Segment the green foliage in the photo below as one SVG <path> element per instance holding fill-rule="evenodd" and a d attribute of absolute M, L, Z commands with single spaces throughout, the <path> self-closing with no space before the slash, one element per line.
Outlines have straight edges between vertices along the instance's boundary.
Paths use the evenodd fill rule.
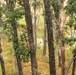
<path fill-rule="evenodd" d="M 51 0 L 50 3 L 52 5 L 55 7 L 57 13 L 58 12 L 59 14 L 60 10 L 60 0 Z"/>
<path fill-rule="evenodd" d="M 22 62 L 28 62 L 30 57 L 30 49 L 28 43 L 27 32 L 24 31 L 20 36 L 20 40 L 19 45 L 20 49 L 18 49 L 18 53 L 20 56 Z"/>
<path fill-rule="evenodd" d="M 68 5 L 64 8 L 68 11 L 66 11 L 67 14 L 71 14 L 76 13 L 76 0 L 68 0 Z"/>
<path fill-rule="evenodd" d="M 6 28 L 8 29 L 3 30 L 3 33 L 7 36 L 5 37 L 9 37 L 8 38 L 9 43 L 12 39 L 11 33 L 11 29 L 10 29 Z"/>
<path fill-rule="evenodd" d="M 4 14 L 5 14 L 5 18 L 4 25 L 10 24 L 8 25 L 10 25 L 13 18 L 17 21 L 16 22 L 20 19 L 24 17 L 22 17 L 24 14 L 24 10 L 22 6 L 17 4 L 19 3 L 18 2 L 21 0 L 17 0 L 17 3 L 16 0 L 9 0 L 12 6 L 13 5 L 14 5 L 13 9 L 14 9 L 12 12 L 7 10 L 9 9 L 5 7 L 5 11 L 6 10 Z M 19 7 L 16 7 L 17 6 Z"/>
<path fill-rule="evenodd" d="M 65 25 L 67 25 L 71 28 L 73 26 L 74 20 L 71 19 L 71 21 L 70 19 L 68 23 L 67 21 L 67 24 Z"/>
<path fill-rule="evenodd" d="M 68 48 L 68 50 L 71 50 L 73 54 L 75 51 L 75 46 L 76 38 L 65 38 L 65 45 L 66 45 L 70 46 Z"/>
<path fill-rule="evenodd" d="M 74 44 L 75 41 L 76 43 L 76 38 L 70 39 L 72 38 L 65 38 L 65 43 L 70 45 L 70 46 Z"/>
<path fill-rule="evenodd" d="M 34 0 L 32 4 L 32 5 L 34 9 L 38 8 L 41 4 L 41 2 L 39 1 Z"/>
<path fill-rule="evenodd" d="M 10 2 L 12 4 L 12 6 L 14 6 L 13 8 L 15 9 L 12 12 L 11 11 L 8 11 L 8 9 L 6 9 L 6 11 L 5 11 L 5 20 L 3 21 L 3 29 L 4 29 L 4 33 L 7 35 L 8 38 L 9 38 L 9 42 L 12 39 L 12 36 L 11 36 L 12 35 L 12 32 L 11 31 L 12 31 L 12 28 L 11 28 L 11 23 L 13 21 L 14 18 L 16 22 L 16 25 L 21 25 L 18 22 L 20 19 L 22 19 L 24 15 L 24 10 L 23 7 L 21 5 L 18 5 L 19 7 L 16 7 L 16 5 L 15 5 L 15 0 L 10 0 Z M 30 57 L 30 50 L 28 44 L 27 32 L 22 32 L 22 34 L 20 35 L 20 37 L 19 37 L 19 44 L 14 44 L 14 47 L 18 50 L 16 50 L 16 53 L 20 55 L 20 59 L 22 62 L 28 62 L 29 61 L 29 57 Z M 19 0 L 17 1 L 18 3 L 19 4 L 19 2 L 22 2 Z M 25 26 L 23 25 L 23 27 Z M 14 41 L 16 43 L 16 41 Z M 1 9 L 2 10 L 2 9 Z M 18 26 L 17 26 L 18 27 Z M 25 30 L 25 29 L 24 29 Z M 19 47 L 18 46 L 19 46 Z M 18 47 L 18 48 L 17 48 Z"/>
<path fill-rule="evenodd" d="M 74 24 L 74 28 L 76 31 L 76 24 Z"/>
<path fill-rule="evenodd" d="M 16 0 L 9 0 L 9 1 L 12 5 L 15 1 Z"/>
<path fill-rule="evenodd" d="M 75 53 L 76 55 L 76 46 L 73 51 L 73 53 Z"/>
<path fill-rule="evenodd" d="M 22 6 L 23 6 L 23 1 L 21 0 L 17 0 L 18 4 Z"/>
<path fill-rule="evenodd" d="M 22 8 L 18 8 L 14 10 L 11 14 L 8 12 L 6 14 L 7 22 L 10 23 L 10 21 L 14 18 L 17 20 L 21 19 L 24 14 L 24 10 Z M 9 13 L 9 14 L 8 15 L 8 13 Z"/>
<path fill-rule="evenodd" d="M 2 14 L 2 7 L 0 7 L 0 14 Z"/>
<path fill-rule="evenodd" d="M 10 13 L 8 10 L 8 9 L 6 9 L 5 4 L 3 9 L 0 9 L 0 10 L 4 10 L 2 11 L 3 14 L 4 14 L 4 18 L 2 24 L 3 25 L 3 30 L 5 30 L 3 31 L 6 35 L 8 38 L 9 41 L 11 40 L 11 31 L 12 29 L 11 29 L 11 22 L 13 20 L 13 18 L 16 20 L 16 23 L 17 23 L 17 28 L 20 24 L 18 23 L 19 19 L 23 18 L 23 15 L 24 15 L 24 11 L 22 7 L 18 7 L 14 9 L 14 11 Z M 14 0 L 10 0 L 11 2 L 14 2 Z M 3 11 L 5 11 L 5 12 L 3 13 Z M 15 4 L 14 4 L 15 5 Z M 6 11 L 5 10 L 6 10 Z"/>
<path fill-rule="evenodd" d="M 21 19 L 24 14 L 24 10 L 21 8 L 19 8 L 15 10 L 12 15 L 13 15 L 14 18 L 15 16 L 16 20 L 17 20 Z"/>
<path fill-rule="evenodd" d="M 76 24 L 76 17 L 75 19 L 76 14 L 70 14 L 70 18 L 68 22 L 65 24 L 67 25 L 71 28 L 72 27 L 74 27 L 75 30 Z"/>

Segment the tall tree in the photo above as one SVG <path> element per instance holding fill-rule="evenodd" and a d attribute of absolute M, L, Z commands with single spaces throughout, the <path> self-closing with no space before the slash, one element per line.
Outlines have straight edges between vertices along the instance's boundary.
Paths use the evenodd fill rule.
<path fill-rule="evenodd" d="M 55 61 L 55 57 L 54 48 L 54 43 L 53 34 L 53 30 L 52 17 L 50 7 L 50 0 L 44 0 L 45 14 L 46 23 L 47 27 L 47 31 L 48 35 L 47 33 L 48 37 L 48 43 L 49 57 L 49 63 L 50 71 L 50 75 L 56 75 Z"/>
<path fill-rule="evenodd" d="M 67 14 L 68 16 L 69 14 L 70 19 L 68 24 L 71 30 L 71 34 L 72 34 L 72 30 L 76 30 L 76 17 L 75 19 L 76 13 L 76 0 L 68 0 L 68 3 L 66 7 L 67 12 L 66 10 Z M 76 41 L 74 40 L 73 45 L 75 45 L 75 48 L 73 52 L 73 62 L 72 75 L 75 75 L 75 71 L 76 61 L 76 43 L 75 43 Z M 76 37 L 71 36 L 72 41 L 74 38 L 75 40 L 76 39 Z M 75 27 L 74 28 L 74 29 L 71 28 Z"/>
<path fill-rule="evenodd" d="M 0 59 L 2 72 L 2 75 L 6 75 L 5 71 L 5 67 L 4 60 L 1 54 L 2 52 L 2 47 L 1 43 L 2 33 L 2 12 L 3 14 L 2 10 L 0 10 Z M 2 2 L 0 2 L 0 9 L 3 9 L 2 8 Z"/>
<path fill-rule="evenodd" d="M 59 24 L 60 26 L 59 19 L 59 14 L 60 8 L 60 4 L 58 0 L 54 1 L 52 1 L 52 5 L 54 12 L 55 17 L 56 29 L 56 43 L 58 51 L 58 59 L 59 63 L 58 64 L 60 68 L 61 66 L 61 50 L 59 42 L 60 39 L 59 38 L 60 33 L 59 30 Z"/>
<path fill-rule="evenodd" d="M 32 7 L 33 5 L 33 20 L 32 18 L 33 22 L 33 30 L 34 40 L 36 51 L 37 49 L 37 11 L 38 13 L 37 9 L 40 7 L 41 3 L 41 2 L 37 0 L 33 0 Z"/>
<path fill-rule="evenodd" d="M 75 59 L 73 61 L 73 66 L 72 71 L 72 75 L 75 75 L 76 63 L 76 45 L 75 48 L 73 56 Z"/>
<path fill-rule="evenodd" d="M 66 0 L 61 0 L 60 6 L 61 4 L 60 9 L 60 14 L 59 18 L 60 24 L 60 38 L 61 50 L 61 61 L 62 73 L 61 71 L 62 75 L 65 75 L 65 56 L 64 43 L 64 1 Z"/>
<path fill-rule="evenodd" d="M 11 32 L 12 34 L 13 46 L 15 53 L 17 63 L 19 75 L 23 75 L 22 68 L 20 60 L 20 55 L 18 53 L 19 46 L 18 37 L 17 29 L 16 18 L 12 16 L 11 19 L 10 17 L 12 31 Z M 7 7 L 9 12 L 9 15 L 13 13 L 14 11 L 14 0 L 12 3 L 10 0 L 6 0 Z"/>
<path fill-rule="evenodd" d="M 3 58 L 1 54 L 2 52 L 1 40 L 2 35 L 1 37 L 2 28 L 0 26 L 0 59 L 2 72 L 2 75 L 6 75 L 5 70 L 5 66 Z M 0 23 L 1 26 L 1 22 Z M 1 18 L 1 15 L 0 17 Z M 1 21 L 1 19 L 0 20 Z"/>
<path fill-rule="evenodd" d="M 2 75 L 6 75 L 5 71 L 5 67 L 3 58 L 0 52 L 0 59 L 2 72 Z"/>
<path fill-rule="evenodd" d="M 43 56 L 47 55 L 46 54 L 46 46 L 47 34 L 47 29 L 46 25 L 45 14 L 44 17 L 44 40 L 43 51 Z"/>
<path fill-rule="evenodd" d="M 36 51 L 37 49 L 37 23 L 36 25 L 37 17 L 37 13 L 36 15 L 37 11 L 37 0 L 34 0 L 33 5 L 34 12 L 33 21 L 33 28 L 34 40 Z"/>
<path fill-rule="evenodd" d="M 24 3 L 25 15 L 26 22 L 28 34 L 28 39 L 30 48 L 31 52 L 30 50 L 31 54 L 30 52 L 31 58 L 31 65 L 32 71 L 32 75 L 37 75 L 37 65 L 36 54 L 36 50 L 34 42 L 33 30 L 32 19 L 30 9 L 29 0 L 23 0 Z"/>

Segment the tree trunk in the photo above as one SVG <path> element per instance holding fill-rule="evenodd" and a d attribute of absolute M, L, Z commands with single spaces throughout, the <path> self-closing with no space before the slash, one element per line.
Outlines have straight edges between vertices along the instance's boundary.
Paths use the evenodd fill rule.
<path fill-rule="evenodd" d="M 72 74 L 73 75 L 75 75 L 75 71 L 76 63 L 76 59 L 74 59 L 73 63 Z"/>
<path fill-rule="evenodd" d="M 15 54 L 17 63 L 19 75 L 23 75 L 21 63 L 20 59 L 20 55 L 18 53 L 19 45 L 18 40 L 17 29 L 16 25 L 16 21 L 14 19 L 11 21 L 12 33 L 13 45 L 14 51 L 15 49 Z"/>
<path fill-rule="evenodd" d="M 60 37 L 59 25 L 60 25 L 59 20 L 59 12 L 57 11 L 58 7 L 54 4 L 56 3 L 53 3 L 52 6 L 54 10 L 55 16 L 56 29 L 56 41 L 58 52 L 58 64 L 60 68 L 61 66 L 61 50 L 59 40 L 60 42 L 59 35 Z"/>
<path fill-rule="evenodd" d="M 73 37 L 72 28 L 71 26 L 70 30 L 71 40 Z"/>
<path fill-rule="evenodd" d="M 37 31 L 36 33 L 37 29 L 36 20 L 37 20 L 36 11 L 36 7 L 34 5 L 33 9 L 34 7 L 34 16 L 33 21 L 34 19 L 33 24 L 33 28 L 34 40 L 36 51 L 37 49 Z M 36 0 L 35 1 L 36 3 Z"/>
<path fill-rule="evenodd" d="M 22 68 L 20 60 L 20 55 L 17 53 L 19 48 L 18 37 L 17 31 L 17 27 L 15 18 L 12 18 L 11 21 L 11 30 L 12 34 L 13 46 L 15 53 L 17 63 L 18 71 L 19 75 L 23 75 Z M 9 0 L 6 0 L 7 5 L 9 13 L 9 15 L 14 11 L 14 7 L 13 9 L 11 2 L 10 4 Z"/>
<path fill-rule="evenodd" d="M 2 52 L 1 39 L 2 35 L 1 31 L 2 33 L 2 27 L 0 27 L 0 59 L 2 72 L 2 75 L 6 75 L 5 71 L 5 67 L 3 58 L 1 54 Z M 1 19 L 2 15 L 0 13 L 0 26 L 1 24 Z"/>
<path fill-rule="evenodd" d="M 3 58 L 0 52 L 0 59 L 2 72 L 2 75 L 6 75 L 5 71 L 5 67 Z M 1 41 L 1 31 L 0 32 L 0 50 L 2 53 Z M 1 28 L 0 29 L 1 30 Z"/>
<path fill-rule="evenodd" d="M 6 75 L 5 71 L 5 67 L 3 58 L 1 54 L 0 55 L 0 61 L 1 63 L 2 75 Z"/>
<path fill-rule="evenodd" d="M 76 46 L 75 48 L 74 55 L 75 59 L 73 61 L 73 66 L 72 71 L 72 75 L 75 75 L 75 71 L 76 65 Z"/>
<path fill-rule="evenodd" d="M 53 33 L 53 29 L 52 20 L 50 8 L 50 0 L 44 0 L 45 14 L 46 23 L 47 27 L 47 33 L 48 39 L 48 43 L 49 57 L 49 63 L 50 71 L 50 75 L 56 75 L 55 61 L 55 57 L 54 48 L 54 44 Z"/>
<path fill-rule="evenodd" d="M 46 36 L 47 30 L 45 17 L 44 15 L 44 40 L 43 51 L 43 56 L 47 55 L 46 54 Z"/>
<path fill-rule="evenodd" d="M 61 62 L 62 66 L 61 64 L 62 68 L 62 73 L 61 71 L 62 75 L 65 75 L 65 56 L 64 43 L 64 1 L 66 0 L 61 0 L 61 5 L 60 18 L 59 16 L 60 20 L 60 39 L 61 43 L 60 41 L 61 47 L 61 60 L 62 60 Z"/>
<path fill-rule="evenodd" d="M 28 34 L 28 39 L 31 53 L 30 56 L 31 54 L 31 63 L 32 75 L 37 75 L 37 71 L 38 73 L 37 69 L 37 65 L 36 54 L 36 50 L 34 42 L 33 29 L 32 20 L 31 13 L 30 9 L 29 0 L 23 0 L 24 3 L 25 15 L 26 22 Z"/>
<path fill-rule="evenodd" d="M 59 65 L 59 67 L 62 67 L 62 65 L 61 62 L 63 62 L 61 61 L 62 58 L 61 58 L 61 48 L 59 47 L 59 49 L 58 49 L 58 61 L 59 61 L 58 65 Z M 59 45 L 60 46 L 60 45 Z"/>

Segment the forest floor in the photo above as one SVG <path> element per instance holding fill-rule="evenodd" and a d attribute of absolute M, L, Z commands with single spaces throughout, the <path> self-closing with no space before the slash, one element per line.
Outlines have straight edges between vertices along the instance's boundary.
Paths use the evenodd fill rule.
<path fill-rule="evenodd" d="M 2 53 L 5 63 L 6 73 L 6 75 L 18 75 L 16 63 L 14 53 L 12 46 L 12 43 L 7 41 L 2 41 L 3 52 Z M 38 71 L 39 75 L 49 75 L 49 69 L 48 56 L 48 50 L 46 56 L 42 57 L 43 49 L 41 45 L 41 49 L 40 47 L 37 51 L 37 57 L 38 67 Z M 31 65 L 30 61 L 26 63 L 22 63 L 23 69 L 23 71 L 24 75 L 31 75 Z M 61 68 L 58 67 L 58 55 L 56 50 L 55 52 L 55 56 L 56 62 L 55 60 L 56 66 L 56 75 L 61 75 Z M 69 61 L 70 61 L 72 54 L 73 53 L 69 50 L 67 50 L 66 53 L 66 68 L 67 66 Z M 71 67 L 68 73 L 68 75 L 71 75 L 72 67 Z M 0 71 L 0 75 L 1 75 L 1 71 Z M 0 69 L 1 70 L 1 67 Z"/>
<path fill-rule="evenodd" d="M 3 37 L 2 40 L 2 48 L 3 50 L 2 55 L 4 59 L 6 72 L 6 75 L 18 75 L 16 61 L 13 48 L 12 45 L 12 43 L 6 39 L 8 39 L 5 35 L 1 36 Z M 38 71 L 39 75 L 50 75 L 49 72 L 49 62 L 48 59 L 49 61 L 48 56 L 48 49 L 47 52 L 46 56 L 43 57 L 42 55 L 43 53 L 43 38 L 42 40 L 43 36 L 43 26 L 40 26 L 44 24 L 41 23 L 42 21 L 40 23 L 38 26 L 37 32 L 38 30 L 37 39 L 38 40 L 37 43 L 38 46 L 37 51 L 37 57 L 38 67 Z M 30 60 L 29 62 L 23 63 L 22 62 L 23 71 L 24 75 L 31 75 L 31 65 Z M 66 49 L 65 54 L 66 58 L 65 63 L 65 67 L 69 66 L 68 65 L 68 63 L 72 57 L 72 51 L 70 50 L 69 49 L 67 45 L 65 45 L 65 51 Z M 56 62 L 55 60 L 56 66 L 56 75 L 61 75 L 61 69 L 62 68 L 58 67 L 58 53 L 56 49 L 55 51 L 55 58 Z M 69 70 L 68 75 L 71 75 L 72 69 L 72 65 Z M 0 75 L 2 75 L 1 72 L 1 67 L 0 70 Z"/>

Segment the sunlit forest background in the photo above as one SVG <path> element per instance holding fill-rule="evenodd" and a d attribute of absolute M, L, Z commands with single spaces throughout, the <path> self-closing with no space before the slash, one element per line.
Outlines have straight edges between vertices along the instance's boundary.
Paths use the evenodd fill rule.
<path fill-rule="evenodd" d="M 0 0 L 0 75 L 76 75 L 76 0 Z"/>

